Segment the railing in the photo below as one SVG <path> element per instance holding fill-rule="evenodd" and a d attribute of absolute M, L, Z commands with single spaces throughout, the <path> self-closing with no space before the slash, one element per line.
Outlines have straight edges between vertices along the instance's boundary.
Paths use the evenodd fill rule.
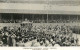
<path fill-rule="evenodd" d="M 43 26 L 50 25 L 54 26 L 59 25 L 60 26 L 66 24 L 64 25 L 73 26 L 80 26 L 80 23 L 33 23 L 33 26 L 41 26 L 45 25 Z M 9 26 L 20 26 L 20 23 L 0 23 L 0 27 Z"/>

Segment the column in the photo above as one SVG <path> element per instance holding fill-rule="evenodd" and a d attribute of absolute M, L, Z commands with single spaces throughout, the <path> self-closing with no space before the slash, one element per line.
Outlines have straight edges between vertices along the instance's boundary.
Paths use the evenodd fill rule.
<path fill-rule="evenodd" d="M 47 24 L 48 22 L 48 13 L 47 15 Z"/>
<path fill-rule="evenodd" d="M 13 19 L 13 15 L 15 14 L 11 14 L 11 22 Z"/>
<path fill-rule="evenodd" d="M 69 17 L 69 24 L 70 22 L 70 15 Z"/>
<path fill-rule="evenodd" d="M 22 14 L 22 21 L 24 21 L 24 14 Z"/>
<path fill-rule="evenodd" d="M 0 15 L 0 21 L 1 23 L 1 19 L 2 17 L 0 13 Z"/>
<path fill-rule="evenodd" d="M 60 17 L 60 21 L 62 24 L 62 14 Z"/>
<path fill-rule="evenodd" d="M 77 17 L 77 24 L 78 22 L 78 15 Z"/>
<path fill-rule="evenodd" d="M 34 14 L 32 14 L 32 22 L 34 22 Z"/>

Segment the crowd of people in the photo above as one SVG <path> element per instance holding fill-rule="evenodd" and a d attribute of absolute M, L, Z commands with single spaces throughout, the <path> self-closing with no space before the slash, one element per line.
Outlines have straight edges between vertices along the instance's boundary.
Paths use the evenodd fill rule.
<path fill-rule="evenodd" d="M 21 23 L 23 21 L 19 20 L 0 20 L 0 23 Z"/>
<path fill-rule="evenodd" d="M 48 20 L 49 23 L 73 23 L 80 22 L 79 20 L 63 20 L 63 21 L 59 19 L 60 20 Z M 10 20 L 4 19 L 6 20 L 0 20 L 0 23 L 21 23 L 23 21 L 25 20 L 20 21 L 22 20 L 20 19 L 14 20 Z M 37 23 L 47 23 L 47 20 L 43 20 L 39 19 L 40 20 L 29 20 L 30 22 Z"/>
<path fill-rule="evenodd" d="M 57 46 L 55 47 L 60 46 L 77 46 L 78 44 L 78 38 L 74 37 L 73 36 L 74 33 L 73 32 L 71 28 L 71 26 L 66 26 L 65 24 L 61 26 L 58 25 L 54 26 L 51 25 L 47 26 L 42 25 L 44 26 L 32 26 L 31 30 L 28 30 L 28 28 L 24 29 L 21 28 L 23 27 L 6 27 L 6 26 L 1 29 L 0 30 L 0 46 L 12 46 L 16 47 L 14 46 L 21 47 L 53 47 Z"/>

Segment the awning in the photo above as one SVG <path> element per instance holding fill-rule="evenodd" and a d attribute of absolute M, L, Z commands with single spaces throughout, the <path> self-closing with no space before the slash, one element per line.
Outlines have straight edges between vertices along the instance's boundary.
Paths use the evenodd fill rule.
<path fill-rule="evenodd" d="M 34 14 L 80 14 L 80 5 L 75 6 L 73 5 L 74 6 L 70 5 L 58 5 L 50 4 L 52 5 L 42 4 L 35 4 L 23 3 L 24 4 L 18 3 L 13 4 L 15 3 L 0 3 L 0 13 L 25 13 L 29 14 L 27 13 Z"/>

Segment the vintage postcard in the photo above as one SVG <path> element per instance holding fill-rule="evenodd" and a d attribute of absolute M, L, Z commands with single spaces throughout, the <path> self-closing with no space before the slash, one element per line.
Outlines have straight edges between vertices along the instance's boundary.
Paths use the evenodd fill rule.
<path fill-rule="evenodd" d="M 58 47 L 78 47 L 80 46 L 80 0 L 0 0 L 0 48 L 5 47 L 12 47 L 14 50 L 14 47 L 26 47 L 23 49 L 27 50 L 25 49 L 28 48 L 26 49 L 35 48 L 37 49 L 31 49 L 34 50 L 50 50 L 47 48 L 51 48 L 49 49 L 53 50 L 57 47 L 58 50 Z M 60 49 L 63 50 L 67 50 L 65 49 Z M 53 48 L 54 48 L 54 49 L 50 49 Z M 73 49 L 75 48 L 71 48 Z M 41 49 L 42 48 L 44 49 Z M 78 49 L 79 50 L 80 48 Z"/>

